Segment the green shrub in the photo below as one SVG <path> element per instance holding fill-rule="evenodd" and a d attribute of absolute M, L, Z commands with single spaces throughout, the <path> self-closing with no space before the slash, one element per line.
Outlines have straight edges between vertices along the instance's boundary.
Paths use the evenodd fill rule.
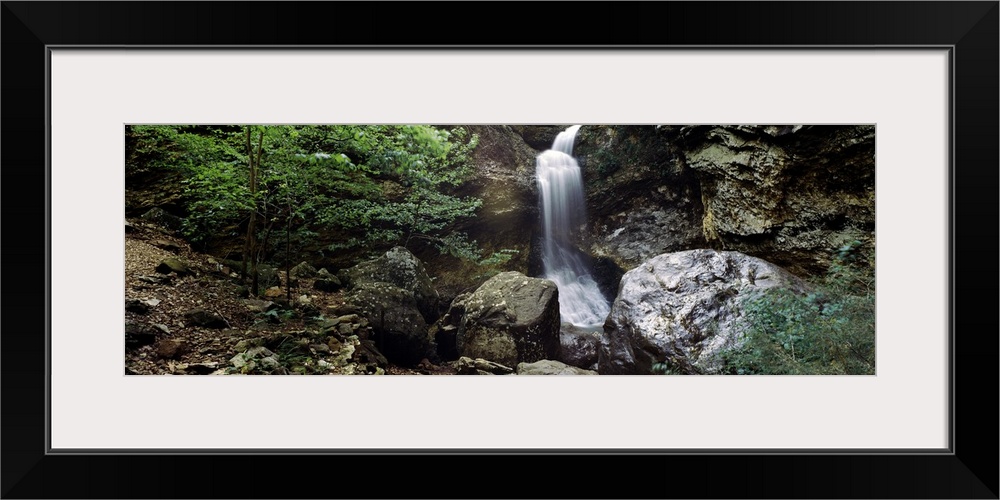
<path fill-rule="evenodd" d="M 875 312 L 874 257 L 872 247 L 862 250 L 860 241 L 855 241 L 837 250 L 827 276 L 813 282 L 813 291 L 801 294 L 786 290 L 771 289 L 748 295 L 743 302 L 743 312 L 747 325 L 745 341 L 740 348 L 732 349 L 725 354 L 729 373 L 740 374 L 875 374 Z"/>

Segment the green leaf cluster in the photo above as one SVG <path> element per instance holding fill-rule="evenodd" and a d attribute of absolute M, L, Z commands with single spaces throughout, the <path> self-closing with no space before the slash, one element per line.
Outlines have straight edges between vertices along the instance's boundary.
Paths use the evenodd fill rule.
<path fill-rule="evenodd" d="M 454 250 L 464 235 L 452 229 L 459 220 L 474 217 L 482 202 L 478 198 L 454 196 L 451 189 L 463 183 L 472 171 L 471 155 L 479 139 L 463 127 L 444 128 L 425 125 L 260 125 L 252 126 L 129 126 L 126 131 L 126 173 L 137 173 L 154 168 L 182 172 L 186 205 L 184 235 L 195 244 L 214 238 L 244 235 L 250 213 L 256 212 L 262 254 L 299 251 L 325 234 L 337 236 L 328 250 L 411 244 L 419 239 L 429 241 L 444 252 L 457 256 L 477 254 Z M 248 131 L 256 149 L 259 136 L 262 145 L 256 191 L 251 189 L 246 139 Z"/>

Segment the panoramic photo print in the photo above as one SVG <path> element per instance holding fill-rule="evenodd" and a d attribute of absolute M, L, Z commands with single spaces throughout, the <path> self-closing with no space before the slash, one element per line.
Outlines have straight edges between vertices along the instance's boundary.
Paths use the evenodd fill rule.
<path fill-rule="evenodd" d="M 875 125 L 125 125 L 124 371 L 130 375 L 874 375 L 876 369 L 875 292 Z"/>

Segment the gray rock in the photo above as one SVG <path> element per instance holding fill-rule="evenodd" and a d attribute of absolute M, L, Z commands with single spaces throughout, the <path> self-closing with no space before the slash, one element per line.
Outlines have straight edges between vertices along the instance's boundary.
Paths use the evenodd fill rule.
<path fill-rule="evenodd" d="M 279 306 L 272 301 L 253 299 L 243 299 L 242 301 L 249 311 L 260 313 L 270 311 L 278 308 Z"/>
<path fill-rule="evenodd" d="M 428 335 L 428 328 L 413 293 L 384 282 L 358 283 L 346 297 L 350 301 L 363 311 L 357 321 L 366 320 L 372 329 L 375 346 L 392 362 L 403 365 L 414 365 L 429 354 L 432 349 Z M 348 323 L 346 317 L 339 317 L 337 326 L 339 335 L 351 336 L 360 323 Z"/>
<path fill-rule="evenodd" d="M 140 281 L 147 283 L 158 285 L 168 285 L 172 284 L 172 280 L 171 276 L 162 274 L 155 274 L 153 275 L 140 275 L 136 278 Z"/>
<path fill-rule="evenodd" d="M 558 357 L 560 321 L 558 302 L 558 289 L 552 281 L 528 277 L 518 272 L 511 271 L 498 274 L 479 287 L 465 302 L 465 313 L 456 336 L 456 342 L 459 353 L 463 356 L 488 359 L 506 365 L 513 366 L 520 362 L 529 362 Z"/>
<path fill-rule="evenodd" d="M 185 313 L 184 317 L 188 326 L 196 326 L 219 329 L 228 327 L 229 325 L 227 321 L 222 316 L 202 309 L 194 309 Z"/>
<path fill-rule="evenodd" d="M 741 319 L 740 298 L 751 291 L 778 287 L 804 292 L 809 287 L 801 279 L 766 261 L 739 253 L 700 249 L 659 255 L 625 274 L 607 322 L 599 354 L 599 373 L 604 374 L 651 374 L 652 364 L 665 361 L 676 370 L 687 373 L 718 373 L 723 367 L 722 350 L 740 345 L 745 326 Z"/>
<path fill-rule="evenodd" d="M 304 261 L 290 269 L 290 275 L 294 278 L 312 278 L 316 276 L 317 270 L 311 265 Z"/>
<path fill-rule="evenodd" d="M 603 329 L 590 331 L 578 328 L 571 325 L 563 325 L 560 334 L 560 344 L 559 361 L 572 366 L 593 370 L 597 370 L 598 355 Z"/>
<path fill-rule="evenodd" d="M 268 370 L 274 370 L 280 368 L 281 366 L 277 359 L 273 356 L 267 356 L 260 359 L 260 364 L 263 369 Z"/>
<path fill-rule="evenodd" d="M 247 355 L 253 358 L 258 358 L 272 356 L 275 354 L 265 347 L 261 346 L 257 346 L 249 349 L 246 352 Z"/>
<path fill-rule="evenodd" d="M 598 372 L 594 371 L 567 365 L 561 362 L 552 360 L 542 360 L 532 363 L 519 363 L 516 370 L 518 375 L 598 375 Z"/>
<path fill-rule="evenodd" d="M 156 340 L 158 330 L 146 324 L 126 321 L 125 326 L 125 341 L 126 349 L 133 349 L 147 345 L 153 344 Z"/>
<path fill-rule="evenodd" d="M 242 368 L 248 364 L 253 358 L 242 352 L 237 354 L 230 359 L 230 363 L 236 368 L 238 369 Z"/>
<path fill-rule="evenodd" d="M 345 286 L 352 288 L 378 283 L 384 283 L 405 291 L 412 296 L 419 311 L 427 324 L 433 323 L 438 317 L 439 296 L 431 281 L 422 262 L 403 247 L 394 247 L 382 256 L 341 271 L 338 276 Z"/>
<path fill-rule="evenodd" d="M 187 262 L 177 257 L 169 257 L 164 259 L 156 266 L 155 271 L 161 274 L 169 274 L 172 272 L 182 276 L 193 274 L 192 270 Z"/>
<path fill-rule="evenodd" d="M 182 246 L 174 242 L 160 239 L 150 241 L 150 244 L 159 248 L 173 252 L 180 252 L 183 248 Z"/>
<path fill-rule="evenodd" d="M 234 350 L 238 352 L 242 352 L 246 351 L 252 347 L 262 346 L 264 342 L 263 338 L 258 337 L 256 338 L 240 340 L 234 347 Z"/>
<path fill-rule="evenodd" d="M 166 339 L 159 342 L 156 347 L 156 353 L 159 358 L 164 359 L 175 359 L 190 351 L 187 342 L 183 339 Z"/>
<path fill-rule="evenodd" d="M 181 363 L 174 366 L 175 373 L 183 374 L 206 375 L 215 373 L 219 368 L 218 363 L 214 362 L 204 362 L 202 363 L 193 363 L 189 364 L 185 363 Z"/>

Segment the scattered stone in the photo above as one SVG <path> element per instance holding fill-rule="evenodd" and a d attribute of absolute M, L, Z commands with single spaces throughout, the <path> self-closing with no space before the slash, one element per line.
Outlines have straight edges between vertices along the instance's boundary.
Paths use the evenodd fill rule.
<path fill-rule="evenodd" d="M 260 363 L 262 368 L 266 370 L 274 370 L 282 366 L 274 356 L 267 356 L 260 359 Z"/>
<path fill-rule="evenodd" d="M 154 324 L 153 327 L 159 330 L 163 333 L 168 335 L 171 333 L 170 330 L 167 325 L 163 324 Z"/>
<path fill-rule="evenodd" d="M 336 352 L 340 350 L 342 346 L 341 341 L 335 337 L 329 337 L 327 343 L 328 348 L 332 352 Z"/>
<path fill-rule="evenodd" d="M 561 362 L 552 360 L 542 360 L 532 363 L 519 363 L 517 367 L 517 375 L 596 375 L 599 373 L 594 371 L 567 365 Z"/>
<path fill-rule="evenodd" d="M 536 278 L 530 278 L 519 272 L 510 271 L 498 274 L 485 282 L 464 302 L 465 312 L 456 337 L 458 353 L 465 357 L 489 359 L 513 367 L 520 362 L 530 362 L 557 357 L 559 349 L 560 318 L 558 300 L 558 289 L 553 281 Z"/>
<path fill-rule="evenodd" d="M 230 363 L 237 369 L 241 369 L 245 366 L 252 361 L 252 357 L 249 356 L 245 353 L 238 353 L 230 359 Z"/>
<path fill-rule="evenodd" d="M 182 363 L 174 365 L 173 370 L 182 374 L 186 374 L 205 375 L 214 373 L 220 368 L 217 362 L 205 362 L 203 363 L 194 363 L 190 364 Z"/>
<path fill-rule="evenodd" d="M 156 274 L 154 275 L 140 275 L 136 278 L 140 281 L 147 283 L 158 285 L 168 285 L 172 284 L 172 277 L 168 275 L 160 274 Z"/>
<path fill-rule="evenodd" d="M 182 339 L 166 339 L 159 342 L 156 347 L 156 353 L 159 358 L 164 359 L 175 359 L 189 351 L 189 347 L 186 341 Z"/>
<path fill-rule="evenodd" d="M 336 318 L 335 321 L 342 323 L 358 323 L 360 320 L 360 316 L 356 314 L 349 314 L 347 315 L 343 315 Z"/>
<path fill-rule="evenodd" d="M 125 322 L 125 339 L 126 349 L 134 349 L 143 346 L 153 344 L 156 340 L 157 330 L 145 324 L 132 322 Z"/>
<path fill-rule="evenodd" d="M 245 339 L 239 341 L 234 347 L 235 351 L 239 352 L 243 352 L 253 347 L 260 346 L 264 344 L 264 339 L 259 337 L 255 338 Z"/>
<path fill-rule="evenodd" d="M 130 233 L 134 232 L 135 228 L 135 226 L 130 222 L 126 220 L 125 223 L 125 231 L 126 233 Z"/>
<path fill-rule="evenodd" d="M 201 309 L 194 309 L 185 313 L 184 316 L 188 326 L 198 326 L 217 329 L 225 328 L 229 326 L 228 322 L 220 315 Z"/>
<path fill-rule="evenodd" d="M 278 286 L 274 286 L 265 290 L 264 296 L 270 298 L 275 298 L 280 297 L 286 293 Z"/>
<path fill-rule="evenodd" d="M 473 359 L 462 355 L 454 365 L 459 375 L 506 375 L 514 373 L 514 369 L 498 363 L 480 358 Z"/>
<path fill-rule="evenodd" d="M 141 300 L 135 299 L 128 299 L 125 303 L 125 310 L 131 312 L 139 314 L 146 314 L 149 310 L 149 306 Z"/>
<path fill-rule="evenodd" d="M 160 248 L 166 250 L 173 252 L 180 252 L 183 248 L 182 246 L 174 242 L 166 240 L 158 239 L 150 241 L 152 245 Z"/>
<path fill-rule="evenodd" d="M 168 274 L 173 272 L 180 276 L 192 274 L 189 264 L 179 258 L 173 257 L 169 257 L 162 260 L 155 269 L 155 271 L 161 274 Z"/>
<path fill-rule="evenodd" d="M 273 301 L 269 301 L 257 299 L 245 299 L 242 301 L 249 311 L 254 312 L 261 313 L 273 310 L 279 307 Z"/>
<path fill-rule="evenodd" d="M 320 315 L 321 313 L 320 309 L 315 305 L 310 303 L 299 305 L 299 310 L 301 311 L 302 315 L 308 318 L 314 318 Z"/>
<path fill-rule="evenodd" d="M 328 354 L 331 350 L 328 344 L 312 344 L 308 347 L 318 353 Z"/>
<path fill-rule="evenodd" d="M 275 353 L 263 346 L 259 346 L 248 349 L 245 354 L 249 356 L 254 358 L 259 357 L 264 357 L 273 356 Z"/>

